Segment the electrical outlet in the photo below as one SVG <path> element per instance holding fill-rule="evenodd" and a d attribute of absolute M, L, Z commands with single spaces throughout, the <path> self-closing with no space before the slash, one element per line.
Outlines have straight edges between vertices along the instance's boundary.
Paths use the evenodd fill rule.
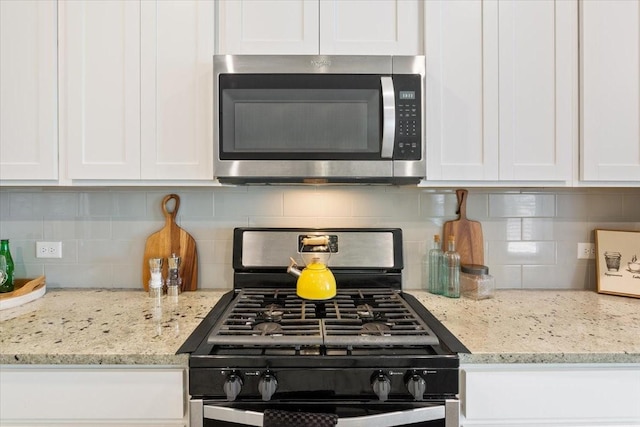
<path fill-rule="evenodd" d="M 36 242 L 36 258 L 62 258 L 62 242 Z"/>
<path fill-rule="evenodd" d="M 577 258 L 580 259 L 595 259 L 595 245 L 592 243 L 578 243 L 577 246 Z"/>

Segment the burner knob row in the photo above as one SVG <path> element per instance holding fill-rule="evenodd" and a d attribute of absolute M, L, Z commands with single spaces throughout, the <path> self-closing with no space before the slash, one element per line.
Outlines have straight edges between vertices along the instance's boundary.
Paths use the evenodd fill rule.
<path fill-rule="evenodd" d="M 422 401 L 424 398 L 424 394 L 426 390 L 426 382 L 424 378 L 416 372 L 412 371 L 407 373 L 405 377 L 405 385 L 409 393 L 413 396 L 416 401 Z M 382 371 L 376 371 L 371 378 L 371 385 L 374 392 L 380 401 L 387 401 L 391 390 L 391 382 L 389 377 Z"/>

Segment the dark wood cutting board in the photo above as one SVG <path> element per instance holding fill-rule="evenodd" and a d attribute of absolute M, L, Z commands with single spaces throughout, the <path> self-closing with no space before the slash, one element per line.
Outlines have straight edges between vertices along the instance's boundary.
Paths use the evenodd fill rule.
<path fill-rule="evenodd" d="M 461 264 L 475 264 L 484 265 L 484 248 L 482 227 L 479 222 L 467 219 L 466 214 L 466 202 L 469 191 L 462 189 L 457 189 L 456 193 L 458 204 L 458 208 L 457 212 L 459 215 L 458 220 L 448 221 L 443 225 L 443 249 L 445 252 L 448 248 L 448 239 L 450 235 L 455 235 L 456 249 L 460 256 L 460 260 Z"/>
<path fill-rule="evenodd" d="M 192 291 L 197 289 L 198 275 L 197 268 L 198 264 L 196 243 L 192 236 L 176 224 L 175 220 L 180 204 L 180 199 L 178 195 L 174 194 L 169 194 L 163 198 L 161 207 L 165 217 L 165 226 L 147 238 L 144 253 L 142 271 L 143 288 L 148 291 L 150 275 L 148 260 L 151 258 L 163 258 L 163 273 L 162 277 L 166 279 L 167 275 L 167 258 L 174 254 L 181 257 L 181 261 L 179 271 L 182 282 L 181 291 Z M 167 209 L 167 203 L 173 200 L 176 203 L 172 212 Z"/>

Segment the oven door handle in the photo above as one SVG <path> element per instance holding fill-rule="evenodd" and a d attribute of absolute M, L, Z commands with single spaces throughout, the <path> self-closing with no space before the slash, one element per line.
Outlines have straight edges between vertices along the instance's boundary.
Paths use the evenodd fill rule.
<path fill-rule="evenodd" d="M 454 405 L 460 403 L 457 401 L 447 401 L 445 405 L 441 405 L 411 409 L 406 411 L 396 411 L 372 415 L 344 418 L 338 418 L 337 427 L 384 427 L 397 426 L 416 423 L 439 420 L 444 420 L 447 427 L 458 425 L 458 415 L 454 413 L 452 419 L 445 418 L 446 412 L 445 407 L 453 403 Z M 203 410 L 203 415 L 205 419 L 235 423 L 242 425 L 262 427 L 264 416 L 261 412 L 210 405 L 204 405 Z M 448 407 L 447 409 L 456 409 Z"/>
<path fill-rule="evenodd" d="M 395 98 L 395 92 L 392 77 L 387 76 L 383 76 L 380 78 L 381 82 L 383 107 L 383 128 L 381 154 L 381 158 L 392 158 L 394 144 L 396 125 Z"/>

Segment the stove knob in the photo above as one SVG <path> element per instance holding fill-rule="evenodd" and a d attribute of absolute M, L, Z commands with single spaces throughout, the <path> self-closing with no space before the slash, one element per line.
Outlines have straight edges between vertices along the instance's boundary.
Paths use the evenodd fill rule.
<path fill-rule="evenodd" d="M 408 377 L 405 382 L 406 387 L 409 392 L 413 396 L 416 401 L 422 401 L 426 388 L 426 384 L 425 380 L 421 376 L 416 373 L 411 373 Z"/>
<path fill-rule="evenodd" d="M 373 374 L 371 381 L 371 383 L 373 390 L 378 397 L 380 401 L 386 401 L 391 390 L 391 383 L 389 377 L 382 372 L 383 371 L 379 371 Z"/>
<path fill-rule="evenodd" d="M 259 379 L 258 389 L 262 396 L 262 401 L 269 401 L 275 392 L 277 388 L 278 383 L 276 378 L 271 372 L 267 371 L 262 376 L 260 380 Z"/>
<path fill-rule="evenodd" d="M 239 394 L 241 390 L 243 383 L 242 378 L 236 373 L 231 373 L 227 378 L 224 384 L 223 388 L 226 395 L 228 401 L 234 401 Z"/>

